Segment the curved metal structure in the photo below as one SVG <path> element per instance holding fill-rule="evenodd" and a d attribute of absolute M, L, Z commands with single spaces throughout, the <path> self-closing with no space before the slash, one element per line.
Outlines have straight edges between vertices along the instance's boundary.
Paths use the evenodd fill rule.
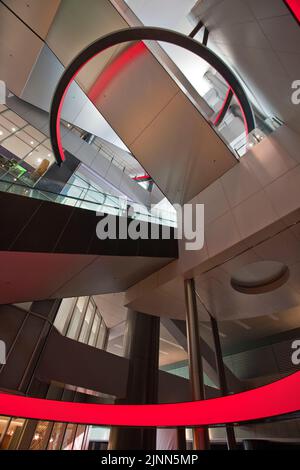
<path fill-rule="evenodd" d="M 210 426 L 229 423 L 246 422 L 289 414 L 300 410 L 300 371 L 282 379 L 256 389 L 224 397 L 200 401 L 151 405 L 125 405 L 103 404 L 91 404 L 67 402 L 25 397 L 12 394 L 0 394 L 0 415 L 16 416 L 35 419 L 103 425 L 151 427 Z"/>
<path fill-rule="evenodd" d="M 226 81 L 239 102 L 244 118 L 245 125 L 247 134 L 255 128 L 255 118 L 249 101 L 239 81 L 229 67 L 214 53 L 204 45 L 187 36 L 181 34 L 177 32 L 165 29 L 152 27 L 138 27 L 134 28 L 123 29 L 109 34 L 100 38 L 82 50 L 66 69 L 59 82 L 53 98 L 50 115 L 50 135 L 54 153 L 57 163 L 61 164 L 65 158 L 61 142 L 60 127 L 60 122 L 61 112 L 65 97 L 70 85 L 82 68 L 92 59 L 107 48 L 126 42 L 133 41 L 154 40 L 167 42 L 181 47 L 195 54 L 210 64 Z"/>

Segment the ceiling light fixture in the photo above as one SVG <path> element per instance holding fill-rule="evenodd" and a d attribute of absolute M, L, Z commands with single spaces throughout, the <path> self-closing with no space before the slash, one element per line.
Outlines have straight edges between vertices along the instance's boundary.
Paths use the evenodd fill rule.
<path fill-rule="evenodd" d="M 282 286 L 287 280 L 289 276 L 289 271 L 287 266 L 283 263 L 276 261 L 270 261 L 266 260 L 248 264 L 238 269 L 231 277 L 231 286 L 237 291 L 246 294 L 258 294 L 272 291 Z"/>

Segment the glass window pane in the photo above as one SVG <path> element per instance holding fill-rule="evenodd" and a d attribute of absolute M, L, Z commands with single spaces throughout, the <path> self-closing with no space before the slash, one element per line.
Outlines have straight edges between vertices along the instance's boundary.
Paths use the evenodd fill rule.
<path fill-rule="evenodd" d="M 72 318 L 70 324 L 67 334 L 67 338 L 68 337 L 72 339 L 78 340 L 78 337 L 81 326 L 83 314 L 83 312 L 80 312 L 77 306 L 76 306 L 73 312 Z"/>
<path fill-rule="evenodd" d="M 53 423 L 51 423 L 47 421 L 39 421 L 39 422 L 36 428 L 30 447 L 31 450 L 40 450 L 45 448 L 46 442 L 48 435 L 47 431 L 52 424 Z"/>
<path fill-rule="evenodd" d="M 82 448 L 84 438 L 86 427 L 85 425 L 78 425 L 77 427 L 76 436 L 74 441 L 73 450 L 81 450 Z"/>
<path fill-rule="evenodd" d="M 77 301 L 76 305 L 73 312 L 72 317 L 67 333 L 67 337 L 77 340 L 79 335 L 82 323 L 82 320 L 85 313 L 85 309 L 86 301 L 87 297 L 80 297 Z"/>
<path fill-rule="evenodd" d="M 98 314 L 96 312 L 96 315 L 95 315 L 92 327 L 88 344 L 92 346 L 94 346 L 96 341 L 96 335 L 97 335 L 100 323 L 100 318 Z"/>
<path fill-rule="evenodd" d="M 105 341 L 106 335 L 106 331 L 107 329 L 105 324 L 103 320 L 102 321 L 100 327 L 100 328 L 97 341 L 96 347 L 100 349 L 103 349 Z"/>
<path fill-rule="evenodd" d="M 77 301 L 77 306 L 80 312 L 82 312 L 84 310 L 87 299 L 87 297 L 79 297 Z"/>
<path fill-rule="evenodd" d="M 69 423 L 67 426 L 64 437 L 63 441 L 62 450 L 72 450 L 73 443 L 75 436 L 77 425 L 72 423 Z"/>
<path fill-rule="evenodd" d="M 87 343 L 88 339 L 89 332 L 89 328 L 93 317 L 94 307 L 93 303 L 91 302 L 89 302 L 85 317 L 80 334 L 79 341 L 84 342 L 82 343 Z"/>
<path fill-rule="evenodd" d="M 20 438 L 25 421 L 24 419 L 18 418 L 12 418 L 8 428 L 2 441 L 1 448 L 2 449 L 12 449 L 10 450 L 16 449 Z"/>
<path fill-rule="evenodd" d="M 75 299 L 73 298 L 65 298 L 67 299 L 63 299 L 61 303 L 54 322 L 54 326 L 57 328 L 60 333 L 65 334 L 68 324 L 69 320 L 69 316 L 71 313 Z"/>
<path fill-rule="evenodd" d="M 7 428 L 10 418 L 5 416 L 0 416 L 0 442 Z"/>
<path fill-rule="evenodd" d="M 50 450 L 60 450 L 61 444 L 64 434 L 65 427 L 65 423 L 60 423 L 56 422 L 53 427 L 53 429 L 49 441 L 47 449 Z"/>

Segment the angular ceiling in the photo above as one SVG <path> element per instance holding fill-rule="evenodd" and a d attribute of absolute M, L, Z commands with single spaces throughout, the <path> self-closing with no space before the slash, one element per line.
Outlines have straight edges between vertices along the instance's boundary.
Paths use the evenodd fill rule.
<path fill-rule="evenodd" d="M 140 57 L 108 84 L 103 95 L 97 97 L 94 104 L 125 144 L 130 149 L 146 172 L 150 174 L 161 190 L 172 202 L 186 202 L 237 163 L 236 160 L 224 143 L 220 140 L 209 125 L 150 52 L 146 50 Z M 98 1 L 62 0 L 54 18 L 49 14 L 48 22 L 49 28 L 44 27 L 43 32 L 47 44 L 62 65 L 66 66 L 81 49 L 103 34 L 128 26 L 109 0 Z M 30 72 L 38 56 L 44 57 L 43 42 L 11 13 L 5 6 L 1 5 L 2 14 L 9 17 L 10 28 L 5 31 L 8 44 L 14 36 L 14 47 L 17 53 L 21 47 L 20 42 L 29 44 L 24 35 L 29 35 L 32 42 L 30 62 L 23 50 L 23 79 L 17 78 L 21 57 L 16 58 L 13 68 L 1 58 L 6 52 L 0 48 L 0 61 L 11 70 L 7 72 L 7 87 L 20 96 L 21 92 L 29 100 L 30 79 L 37 80 L 36 74 Z M 78 82 L 85 92 L 89 92 L 98 79 L 100 70 L 104 70 L 122 53 L 123 47 L 117 47 L 91 62 L 78 78 Z M 52 90 L 54 83 L 62 71 L 57 69 L 54 73 L 42 73 L 44 86 Z M 30 21 L 31 27 L 36 28 L 35 23 L 39 13 L 35 1 Z M 18 14 L 27 22 L 30 15 L 19 7 Z M 87 113 L 81 113 L 82 121 L 87 119 Z M 21 33 L 13 33 L 15 28 L 22 28 Z M 76 100 L 81 104 L 81 97 L 76 95 Z"/>
<path fill-rule="evenodd" d="M 300 27 L 285 4 L 283 0 L 211 0 L 198 2 L 192 11 L 193 17 L 197 20 L 201 19 L 210 31 L 208 46 L 219 54 L 236 70 L 251 92 L 254 99 L 267 116 L 272 114 L 280 118 L 300 133 L 300 107 L 293 104 L 291 100 L 293 81 L 299 79 L 300 73 Z"/>

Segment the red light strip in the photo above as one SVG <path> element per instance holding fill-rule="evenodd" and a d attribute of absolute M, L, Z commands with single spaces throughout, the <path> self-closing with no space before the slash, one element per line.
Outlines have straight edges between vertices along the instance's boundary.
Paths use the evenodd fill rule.
<path fill-rule="evenodd" d="M 120 74 L 122 70 L 126 67 L 138 57 L 147 51 L 145 44 L 141 41 L 137 43 L 132 45 L 124 51 L 107 67 L 104 70 L 99 76 L 91 88 L 88 94 L 89 99 L 94 103 L 96 102 L 100 95 L 105 89 L 112 81 L 116 77 Z"/>
<path fill-rule="evenodd" d="M 90 90 L 88 94 L 89 99 L 94 103 L 96 102 L 99 96 L 113 79 L 131 62 L 136 59 L 139 55 L 143 54 L 147 49 L 144 43 L 140 41 L 126 50 L 113 62 L 107 68 L 98 78 Z M 95 55 L 80 67 L 71 79 L 67 87 L 66 88 L 60 103 L 56 123 L 58 145 L 60 156 L 62 161 L 65 161 L 65 157 L 61 138 L 60 127 L 61 113 L 66 95 L 71 84 L 83 67 L 98 54 Z M 237 96 L 232 88 L 229 86 L 223 106 L 214 123 L 216 126 L 226 103 L 227 97 L 231 90 L 238 102 L 242 113 L 245 127 L 246 135 L 249 133 L 248 129 L 247 120 L 242 106 Z"/>
<path fill-rule="evenodd" d="M 145 52 L 147 49 L 144 43 L 140 41 L 126 50 L 101 74 L 89 92 L 88 96 L 92 102 L 96 101 L 100 94 L 114 77 L 129 63 L 133 61 L 138 56 Z M 81 66 L 75 73 L 69 82 L 65 90 L 60 103 L 57 115 L 56 126 L 58 147 L 60 155 L 62 161 L 65 161 L 65 156 L 62 144 L 62 141 L 60 129 L 61 114 L 65 98 L 72 83 L 83 67 L 85 67 L 92 59 L 98 55 L 97 53 L 96 55 L 81 65 Z"/>
<path fill-rule="evenodd" d="M 0 415 L 6 415 L 34 419 L 104 425 L 155 427 L 200 426 L 250 421 L 292 413 L 300 410 L 300 371 L 280 380 L 256 389 L 225 397 L 201 401 L 154 405 L 121 405 L 91 404 L 55 401 L 51 400 L 32 398 L 9 394 L 0 393 Z"/>
<path fill-rule="evenodd" d="M 231 92 L 232 91 L 230 87 L 229 87 L 226 94 L 223 104 L 218 114 L 215 119 L 214 123 L 213 123 L 215 127 L 219 122 L 220 118 L 222 115 L 226 105 L 228 97 Z M 247 123 L 245 123 L 245 126 L 247 126 Z"/>
<path fill-rule="evenodd" d="M 300 0 L 284 0 L 285 2 L 285 3 L 291 11 L 292 13 L 295 17 L 298 22 L 300 22 Z"/>
<path fill-rule="evenodd" d="M 148 181 L 153 178 L 150 177 L 152 176 L 147 175 L 149 174 L 143 174 L 145 175 L 136 176 L 132 178 L 133 180 L 138 181 Z"/>

